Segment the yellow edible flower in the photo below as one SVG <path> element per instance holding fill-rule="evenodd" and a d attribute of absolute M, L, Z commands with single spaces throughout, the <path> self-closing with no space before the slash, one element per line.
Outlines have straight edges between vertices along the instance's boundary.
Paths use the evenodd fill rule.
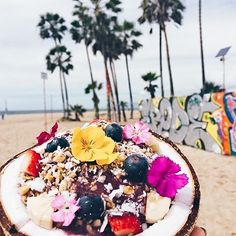
<path fill-rule="evenodd" d="M 72 145 L 71 147 L 73 156 L 78 160 L 82 162 L 89 162 L 96 161 L 98 165 L 103 165 L 112 163 L 118 156 L 118 154 L 117 153 L 113 153 L 113 151 L 115 147 L 115 143 L 111 138 L 107 137 L 106 137 L 104 132 L 101 128 L 94 126 L 90 126 L 88 127 L 83 129 L 79 128 L 76 128 L 73 133 L 72 140 Z"/>

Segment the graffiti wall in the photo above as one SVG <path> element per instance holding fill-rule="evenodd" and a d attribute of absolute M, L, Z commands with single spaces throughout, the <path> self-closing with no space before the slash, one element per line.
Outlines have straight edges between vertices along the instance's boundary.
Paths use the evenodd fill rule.
<path fill-rule="evenodd" d="M 158 133 L 170 138 L 175 143 L 183 144 L 210 151 L 227 155 L 236 155 L 236 92 L 230 93 L 219 92 L 221 93 L 206 94 L 202 96 L 198 94 L 194 94 L 190 96 L 169 98 L 157 98 L 150 100 L 145 100 L 141 101 L 140 106 L 141 117 L 145 122 L 149 123 L 152 129 Z"/>

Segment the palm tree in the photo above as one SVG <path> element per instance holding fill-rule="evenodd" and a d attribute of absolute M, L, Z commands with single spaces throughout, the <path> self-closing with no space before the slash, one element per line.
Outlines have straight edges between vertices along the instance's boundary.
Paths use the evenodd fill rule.
<path fill-rule="evenodd" d="M 85 6 L 84 5 L 80 0 L 74 0 L 77 2 L 76 3 L 74 7 L 73 15 L 77 19 L 71 22 L 71 26 L 70 32 L 72 36 L 72 39 L 77 43 L 81 43 L 81 41 L 84 41 L 84 43 L 86 51 L 87 61 L 88 61 L 90 77 L 91 81 L 91 85 L 94 85 L 96 81 L 94 79 L 90 57 L 89 52 L 89 45 L 91 45 L 93 38 L 92 33 L 93 35 L 93 19 L 89 14 L 89 8 Z M 93 95 L 92 99 L 94 104 L 94 110 L 95 114 L 94 114 L 96 119 L 99 119 L 99 106 L 98 108 L 99 100 L 95 90 L 95 86 L 91 86 L 92 91 Z"/>
<path fill-rule="evenodd" d="M 60 83 L 62 98 L 64 115 L 64 117 L 66 112 L 66 118 L 69 118 L 69 102 L 67 90 L 67 86 L 65 76 L 65 74 L 69 75 L 69 71 L 73 69 L 73 65 L 71 63 L 71 52 L 67 50 L 68 49 L 64 46 L 60 45 L 55 47 L 49 51 L 48 55 L 46 57 L 47 70 L 48 70 L 52 73 L 54 72 L 57 67 L 59 70 L 59 75 Z M 65 96 L 64 98 L 63 88 L 64 86 L 65 92 Z M 65 105 L 66 102 L 66 107 Z"/>
<path fill-rule="evenodd" d="M 88 85 L 85 89 L 85 94 L 89 94 L 91 91 L 92 89 L 93 95 L 92 99 L 94 104 L 94 105 L 96 108 L 96 119 L 99 119 L 99 103 L 100 101 L 97 95 L 96 90 L 101 90 L 102 88 L 102 83 L 97 84 L 97 81 L 93 81 L 92 83 L 88 84 Z"/>
<path fill-rule="evenodd" d="M 201 18 L 202 14 L 202 2 L 203 1 L 199 0 L 199 24 L 200 40 L 200 44 L 201 60 L 202 76 L 202 86 L 204 89 L 206 81 L 205 74 L 204 56 L 203 46 L 202 31 L 202 16 Z"/>
<path fill-rule="evenodd" d="M 112 103 L 114 114 L 116 114 L 116 107 L 113 93 L 111 83 L 109 71 L 108 66 L 109 59 L 113 59 L 111 56 L 112 49 L 111 46 L 113 47 L 114 31 L 114 27 L 117 23 L 117 16 L 116 18 L 117 13 L 121 11 L 121 9 L 119 6 L 121 2 L 118 0 L 111 0 L 105 3 L 105 6 L 101 6 L 102 2 L 101 0 L 93 0 L 92 3 L 94 6 L 94 20 L 93 24 L 94 26 L 93 30 L 93 34 L 95 42 L 93 45 L 93 51 L 95 55 L 98 51 L 102 54 L 104 63 L 106 83 L 107 103 L 108 119 L 111 119 L 111 106 L 110 101 Z M 105 13 L 103 9 L 107 9 Z M 106 13 L 110 10 L 110 14 Z M 113 84 L 116 86 L 116 83 Z"/>
<path fill-rule="evenodd" d="M 121 36 L 123 44 L 123 48 L 122 52 L 125 57 L 126 68 L 128 81 L 129 94 L 130 98 L 130 119 L 133 119 L 133 109 L 134 111 L 133 99 L 130 74 L 128 59 L 128 56 L 132 57 L 134 52 L 135 51 L 142 47 L 142 43 L 141 45 L 136 39 L 136 37 L 139 37 L 142 33 L 134 28 L 134 24 L 131 22 L 125 20 L 121 26 L 120 27 Z"/>
<path fill-rule="evenodd" d="M 140 6 L 140 7 L 143 11 L 142 15 L 138 20 L 139 23 L 142 24 L 147 21 L 150 24 L 154 23 L 158 23 L 159 25 L 159 58 L 160 76 L 161 94 L 162 98 L 163 97 L 165 96 L 164 92 L 163 77 L 162 55 L 162 28 L 160 23 L 160 15 L 159 13 L 155 14 L 155 7 L 156 9 L 155 3 L 154 5 L 152 1 L 143 0 Z M 150 30 L 150 34 L 152 34 L 153 30 L 152 27 Z"/>
<path fill-rule="evenodd" d="M 165 33 L 164 34 L 166 48 L 167 60 L 169 74 L 170 86 L 170 92 L 171 96 L 174 96 L 174 90 L 172 74 L 170 61 L 170 57 L 168 40 L 166 28 L 166 23 L 171 21 L 175 23 L 177 25 L 181 25 L 182 23 L 183 16 L 182 15 L 183 10 L 184 12 L 185 7 L 181 2 L 180 0 L 143 0 L 141 4 L 141 7 L 143 11 L 143 13 L 139 20 L 140 23 L 147 21 L 152 24 L 153 23 L 158 23 L 159 25 L 159 34 L 160 42 L 159 46 L 161 47 L 161 39 L 162 41 L 161 32 Z M 162 71 L 162 64 L 160 59 L 160 67 Z M 161 53 L 161 49 L 160 52 L 160 57 L 162 57 Z"/>
<path fill-rule="evenodd" d="M 73 105 L 75 106 L 70 106 L 71 110 L 75 113 L 75 120 L 77 121 L 81 121 L 81 118 L 79 117 L 83 117 L 83 112 L 84 114 L 87 110 L 85 108 L 84 109 L 82 105 Z"/>
<path fill-rule="evenodd" d="M 61 45 L 61 41 L 64 35 L 67 30 L 67 28 L 65 24 L 65 20 L 57 14 L 50 13 L 46 13 L 45 15 L 40 15 L 40 20 L 37 26 L 40 28 L 40 37 L 43 39 L 52 39 L 56 48 L 60 46 Z M 69 117 L 69 102 L 67 86 L 65 78 L 65 74 L 63 74 L 67 72 L 61 70 L 62 68 L 63 67 L 59 66 L 59 76 L 61 89 L 61 93 L 63 109 L 64 117 L 65 117 L 67 113 L 67 117 Z M 55 50 L 56 53 L 59 53 L 57 56 L 57 59 L 60 60 L 60 55 L 60 50 Z M 63 62 L 56 61 L 58 65 L 62 64 Z M 47 68 L 48 66 L 48 59 L 47 61 Z M 69 61 L 70 59 L 71 61 L 71 55 L 70 57 Z M 52 62 L 52 67 L 54 66 Z M 74 67 L 72 66 L 71 70 Z M 65 91 L 65 96 L 64 93 L 64 89 Z"/>
<path fill-rule="evenodd" d="M 122 111 L 122 113 L 124 122 L 128 121 L 127 120 L 125 110 L 127 107 L 127 102 L 121 101 L 120 100 L 120 104 Z"/>
<path fill-rule="evenodd" d="M 218 92 L 222 92 L 226 90 L 220 85 L 215 84 L 215 83 L 210 81 L 208 82 L 206 81 L 203 88 L 201 89 L 200 94 L 202 95 L 210 93 Z"/>
<path fill-rule="evenodd" d="M 44 14 L 46 15 L 41 15 L 40 18 L 40 20 L 37 26 L 40 28 L 40 37 L 43 39 L 53 39 L 54 43 L 56 44 L 61 43 L 61 41 L 64 35 L 67 30 L 67 28 L 65 24 L 65 20 L 57 14 L 49 13 Z"/>
<path fill-rule="evenodd" d="M 142 76 L 142 79 L 146 82 L 148 82 L 148 87 L 147 85 L 144 89 L 148 91 L 150 94 L 151 98 L 155 98 L 155 96 L 156 88 L 159 86 L 152 84 L 152 82 L 157 80 L 160 76 L 158 76 L 154 73 L 150 72 Z"/>

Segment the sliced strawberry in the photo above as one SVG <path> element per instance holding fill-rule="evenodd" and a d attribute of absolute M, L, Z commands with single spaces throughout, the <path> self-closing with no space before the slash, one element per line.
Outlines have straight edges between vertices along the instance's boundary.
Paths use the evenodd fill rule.
<path fill-rule="evenodd" d="M 33 176 L 36 177 L 38 176 L 40 170 L 40 166 L 39 161 L 41 158 L 40 154 L 32 150 L 28 150 L 23 154 L 24 158 L 24 161 L 22 165 L 22 170 L 23 172 Z"/>
<path fill-rule="evenodd" d="M 129 213 L 126 213 L 121 216 L 110 216 L 108 220 L 112 231 L 116 236 L 125 236 L 131 234 L 137 234 L 141 232 L 142 232 L 142 230 L 139 219 L 133 214 Z"/>

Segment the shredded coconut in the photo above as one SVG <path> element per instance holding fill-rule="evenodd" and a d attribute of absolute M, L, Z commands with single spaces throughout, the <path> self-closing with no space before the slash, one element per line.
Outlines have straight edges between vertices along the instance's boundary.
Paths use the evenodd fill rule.
<path fill-rule="evenodd" d="M 31 180 L 26 182 L 27 184 L 27 186 L 29 186 L 31 190 L 35 190 L 39 192 L 43 192 L 44 189 L 46 185 L 42 178 L 36 177 L 38 178 L 36 178 L 33 180 Z"/>

